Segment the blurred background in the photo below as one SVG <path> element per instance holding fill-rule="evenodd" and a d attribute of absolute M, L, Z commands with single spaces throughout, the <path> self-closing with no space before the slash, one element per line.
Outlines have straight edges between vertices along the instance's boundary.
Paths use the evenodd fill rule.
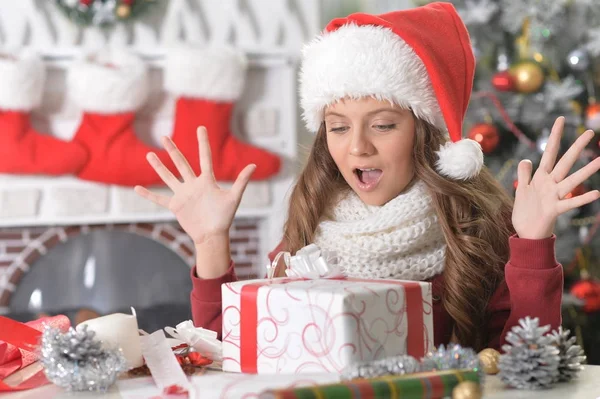
<path fill-rule="evenodd" d="M 302 44 L 319 32 L 329 20 L 355 12 L 381 13 L 423 5 L 426 1 L 394 0 L 105 0 L 24 0 L 0 3 L 0 68 L 20 60 L 22 48 L 33 49 L 42 57 L 45 72 L 40 103 L 27 110 L 0 109 L 0 314 L 26 321 L 47 314 L 67 314 L 74 323 L 101 314 L 137 308 L 141 328 L 151 331 L 189 318 L 189 269 L 194 263 L 193 246 L 168 212 L 137 197 L 125 179 L 137 166 L 142 176 L 146 160 L 130 148 L 154 148 L 162 135 L 174 135 L 176 124 L 189 119 L 203 123 L 206 107 L 183 111 L 177 95 L 165 88 L 164 75 L 170 48 L 183 44 L 199 49 L 208 46 L 233 46 L 247 55 L 249 63 L 242 94 L 218 121 L 222 127 L 208 132 L 223 137 L 235 137 L 259 150 L 256 162 L 275 156 L 282 164 L 249 185 L 231 231 L 232 255 L 240 278 L 263 276 L 267 253 L 279 242 L 285 215 L 285 201 L 314 137 L 304 130 L 298 109 L 296 80 Z M 600 105 L 595 91 L 600 90 L 600 4 L 595 0 L 453 0 L 471 35 L 477 65 L 475 85 L 463 134 L 481 143 L 486 163 L 510 195 L 514 195 L 517 161 L 526 158 L 538 164 L 555 117 L 564 115 L 567 121 L 561 151 L 565 151 L 586 128 L 600 131 Z M 94 133 L 94 146 L 85 148 L 86 162 L 100 162 L 96 174 L 82 175 L 80 167 L 64 166 L 80 136 L 85 119 L 84 105 L 72 96 L 67 78 L 81 56 L 122 46 L 144 61 L 147 69 L 148 98 L 129 121 L 119 120 L 117 129 L 102 124 Z M 564 269 L 563 325 L 574 332 L 592 364 L 600 364 L 600 205 L 599 201 L 560 217 L 556 230 L 556 254 Z M 31 81 L 10 79 L 10 74 L 0 73 L 0 93 L 6 100 L 32 93 Z M 576 166 L 580 167 L 600 155 L 600 134 L 596 134 Z M 600 176 L 593 176 L 569 195 L 575 196 L 600 187 Z M 107 154 L 124 150 L 115 147 L 115 138 L 128 137 L 127 157 L 111 158 Z M 217 152 L 212 161 L 223 164 L 232 161 Z M 186 140 L 186 151 L 197 151 Z M 216 77 L 209 85 L 223 84 Z M 169 192 L 156 184 L 156 191 Z M 199 74 L 192 79 L 209 79 Z"/>

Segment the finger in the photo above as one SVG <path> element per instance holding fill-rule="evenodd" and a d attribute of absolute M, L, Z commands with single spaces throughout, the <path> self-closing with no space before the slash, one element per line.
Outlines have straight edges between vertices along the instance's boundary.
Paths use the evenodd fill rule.
<path fill-rule="evenodd" d="M 600 157 L 598 157 L 565 179 L 558 183 L 559 197 L 563 198 L 592 175 L 600 170 Z"/>
<path fill-rule="evenodd" d="M 200 162 L 201 174 L 206 176 L 210 176 L 214 179 L 211 150 L 207 132 L 206 127 L 201 126 L 197 128 L 197 133 L 199 146 Z"/>
<path fill-rule="evenodd" d="M 170 201 L 170 197 L 154 193 L 144 187 L 140 186 L 135 186 L 134 189 L 135 192 L 142 197 L 156 204 L 165 208 L 169 208 L 168 207 Z"/>
<path fill-rule="evenodd" d="M 525 187 L 530 184 L 532 173 L 533 166 L 531 160 L 522 160 L 518 165 L 517 175 L 518 179 L 518 184 L 517 188 L 521 187 Z"/>
<path fill-rule="evenodd" d="M 559 201 L 557 211 L 561 214 L 573 209 L 583 206 L 592 202 L 596 200 L 600 199 L 600 191 L 594 190 L 581 195 L 567 199 Z"/>
<path fill-rule="evenodd" d="M 238 201 L 241 200 L 243 193 L 246 188 L 252 174 L 256 168 L 256 164 L 250 164 L 243 169 L 238 176 L 231 189 L 235 196 Z"/>
<path fill-rule="evenodd" d="M 155 153 L 149 152 L 147 155 L 147 159 L 150 164 L 160 177 L 165 184 L 174 191 L 179 186 L 180 182 L 164 165 Z"/>
<path fill-rule="evenodd" d="M 565 178 L 577 160 L 581 153 L 592 139 L 594 137 L 594 133 L 592 130 L 588 130 L 581 135 L 577 139 L 558 162 L 551 173 L 555 181 L 559 182 Z"/>
<path fill-rule="evenodd" d="M 564 124 L 565 118 L 561 116 L 562 117 L 557 118 L 553 126 L 545 149 L 542 158 L 540 162 L 540 169 L 549 173 L 553 170 L 554 166 L 560 146 L 561 137 L 564 128 Z"/>
<path fill-rule="evenodd" d="M 162 144 L 169 154 L 175 165 L 177 169 L 184 181 L 190 181 L 196 178 L 196 177 L 186 158 L 183 155 L 172 140 L 168 137 L 163 137 Z"/>

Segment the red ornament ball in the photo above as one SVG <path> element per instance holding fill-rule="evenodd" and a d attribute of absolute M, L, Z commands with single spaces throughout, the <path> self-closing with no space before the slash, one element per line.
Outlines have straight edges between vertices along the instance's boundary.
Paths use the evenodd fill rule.
<path fill-rule="evenodd" d="M 495 74 L 492 78 L 491 82 L 493 86 L 496 90 L 505 92 L 508 91 L 515 91 L 515 80 L 513 76 L 507 71 L 502 71 Z"/>
<path fill-rule="evenodd" d="M 570 293 L 576 297 L 584 301 L 583 311 L 587 312 L 594 312 L 600 310 L 600 282 L 595 281 L 591 280 L 582 280 L 578 282 L 571 288 Z"/>
<path fill-rule="evenodd" d="M 123 3 L 130 6 L 134 3 L 134 0 L 122 0 L 122 4 Z"/>
<path fill-rule="evenodd" d="M 480 144 L 484 153 L 489 154 L 495 150 L 499 142 L 499 134 L 498 130 L 494 125 L 487 123 L 481 123 L 473 126 L 469 132 L 468 137 L 473 140 Z"/>
<path fill-rule="evenodd" d="M 79 3 L 85 6 L 89 6 L 94 0 L 79 0 Z"/>
<path fill-rule="evenodd" d="M 565 196 L 565 199 L 567 199 L 579 196 L 587 192 L 587 190 L 583 184 L 578 185 L 578 186 Z"/>
<path fill-rule="evenodd" d="M 588 129 L 591 129 L 596 131 L 600 130 L 600 103 L 591 103 L 586 109 L 586 117 L 585 124 Z"/>

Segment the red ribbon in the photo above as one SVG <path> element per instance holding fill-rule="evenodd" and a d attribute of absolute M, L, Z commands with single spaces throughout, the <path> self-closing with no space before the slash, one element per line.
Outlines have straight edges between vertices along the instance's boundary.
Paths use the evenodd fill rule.
<path fill-rule="evenodd" d="M 41 332 L 20 322 L 1 316 L 0 317 L 0 341 L 3 341 L 18 348 L 26 351 L 33 352 L 38 345 L 42 334 Z M 16 386 L 10 385 L 0 381 L 0 392 L 25 390 L 37 387 L 48 383 L 43 371 L 39 371 L 30 378 Z"/>
<path fill-rule="evenodd" d="M 257 295 L 260 288 L 266 285 L 275 284 L 283 284 L 299 280 L 297 279 L 277 279 L 247 284 L 242 287 L 240 310 L 241 317 L 240 324 L 241 335 L 240 340 L 240 361 L 241 371 L 245 373 L 257 373 L 258 344 L 257 339 L 258 311 Z M 424 333 L 424 315 L 421 285 L 417 282 L 404 281 L 357 279 L 353 278 L 335 278 L 335 280 L 345 280 L 353 282 L 378 283 L 393 284 L 403 286 L 405 293 L 405 306 L 407 314 L 408 329 L 407 334 L 407 354 L 418 359 L 422 358 L 426 353 Z"/>

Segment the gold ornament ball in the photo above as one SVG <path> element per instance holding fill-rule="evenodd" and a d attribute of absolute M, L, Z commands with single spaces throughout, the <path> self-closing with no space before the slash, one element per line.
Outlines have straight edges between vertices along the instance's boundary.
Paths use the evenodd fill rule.
<path fill-rule="evenodd" d="M 124 19 L 129 17 L 131 10 L 129 5 L 125 4 L 122 4 L 117 7 L 116 14 L 120 19 Z"/>
<path fill-rule="evenodd" d="M 514 80 L 514 85 L 517 91 L 521 93 L 532 93 L 538 91 L 543 85 L 545 78 L 544 72 L 540 65 L 533 61 L 524 61 L 513 65 L 510 69 L 510 73 Z"/>
<path fill-rule="evenodd" d="M 463 381 L 454 388 L 452 392 L 452 399 L 482 399 L 482 392 L 480 386 L 476 383 L 472 381 Z"/>
<path fill-rule="evenodd" d="M 484 372 L 489 375 L 493 375 L 499 373 L 498 365 L 500 353 L 496 349 L 488 348 L 481 351 L 478 355 L 480 361 Z"/>

